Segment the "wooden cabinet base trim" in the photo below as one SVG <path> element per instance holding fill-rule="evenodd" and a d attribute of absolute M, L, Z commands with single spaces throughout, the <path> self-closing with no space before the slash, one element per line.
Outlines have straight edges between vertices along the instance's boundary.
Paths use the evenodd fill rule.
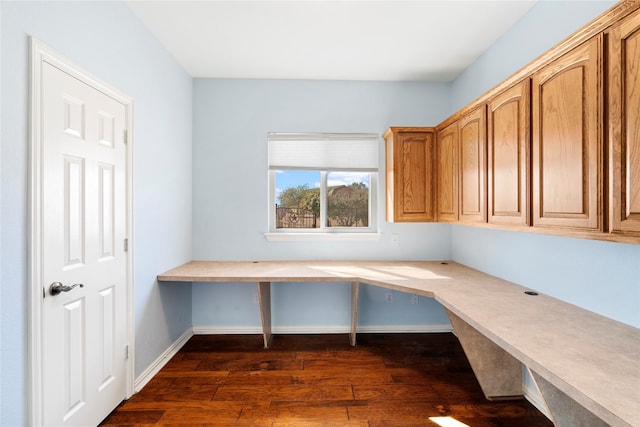
<path fill-rule="evenodd" d="M 588 232 L 581 230 L 573 230 L 565 228 L 541 227 L 535 227 L 523 225 L 511 225 L 484 223 L 463 223 L 457 222 L 452 224 L 457 225 L 496 230 L 546 235 L 562 237 L 576 238 L 623 243 L 632 244 L 640 244 L 640 235 L 637 236 L 633 235 L 617 233 L 606 233 L 599 231 Z"/>

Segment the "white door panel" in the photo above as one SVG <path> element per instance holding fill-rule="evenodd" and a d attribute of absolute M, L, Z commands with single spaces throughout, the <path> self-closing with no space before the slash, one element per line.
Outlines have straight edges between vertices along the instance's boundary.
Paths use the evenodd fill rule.
<path fill-rule="evenodd" d="M 127 199 L 125 131 L 127 120 L 126 106 L 107 95 L 48 63 L 42 62 L 42 234 L 42 270 L 44 298 L 42 305 L 42 399 L 43 421 L 45 425 L 84 426 L 97 425 L 127 394 L 126 362 L 127 330 L 127 257 L 124 244 L 127 231 Z M 49 294 L 49 285 L 57 281 L 66 286 L 83 284 L 54 296 Z"/>

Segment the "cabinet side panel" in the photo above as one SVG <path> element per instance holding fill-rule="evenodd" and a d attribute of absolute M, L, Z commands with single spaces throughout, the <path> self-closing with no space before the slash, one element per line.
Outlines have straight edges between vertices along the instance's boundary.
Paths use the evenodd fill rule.
<path fill-rule="evenodd" d="M 388 132 L 385 136 L 385 151 L 386 173 L 386 220 L 390 222 L 395 222 L 395 211 L 396 213 L 395 204 L 396 195 L 395 188 L 395 174 L 399 172 L 396 170 L 394 160 L 394 139 L 392 133 Z"/>
<path fill-rule="evenodd" d="M 626 234 L 632 236 L 640 236 L 640 113 L 640 41 L 640 11 L 636 11 L 612 28 L 607 34 L 608 73 L 607 78 L 608 111 L 606 116 L 608 121 L 609 173 L 609 232 Z"/>
<path fill-rule="evenodd" d="M 626 157 L 626 199 L 625 220 L 632 220 L 640 223 L 640 14 L 635 18 L 638 26 L 632 34 L 626 38 L 623 49 L 625 54 L 624 61 L 624 100 L 625 116 L 624 137 Z"/>
<path fill-rule="evenodd" d="M 454 124 L 441 131 L 438 136 L 437 149 L 437 191 L 438 221 L 442 221 L 449 222 L 458 220 L 458 204 L 457 161 L 457 145 L 458 141 L 457 124 Z"/>

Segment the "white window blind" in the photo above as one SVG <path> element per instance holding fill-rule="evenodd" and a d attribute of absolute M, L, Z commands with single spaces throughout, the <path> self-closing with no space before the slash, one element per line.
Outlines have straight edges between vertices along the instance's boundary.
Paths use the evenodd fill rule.
<path fill-rule="evenodd" d="M 304 169 L 338 171 L 359 171 L 378 172 L 378 135 L 374 134 L 296 134 L 268 133 L 268 161 L 270 170 L 289 169 Z"/>

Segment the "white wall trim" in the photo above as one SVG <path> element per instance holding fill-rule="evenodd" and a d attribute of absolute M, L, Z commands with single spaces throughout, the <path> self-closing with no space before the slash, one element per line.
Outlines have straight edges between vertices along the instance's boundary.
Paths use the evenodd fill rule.
<path fill-rule="evenodd" d="M 428 324 L 406 325 L 366 325 L 358 326 L 357 332 L 362 333 L 449 333 L 454 331 L 450 323 L 445 324 Z"/>
<path fill-rule="evenodd" d="M 200 325 L 198 326 L 194 326 L 192 327 L 194 335 L 207 335 L 211 334 L 213 335 L 236 334 L 262 334 L 262 329 L 260 325 L 252 326 L 212 326 Z"/>
<path fill-rule="evenodd" d="M 151 363 L 149 367 L 135 379 L 135 384 L 134 388 L 136 393 L 140 391 L 169 361 L 172 357 L 176 355 L 179 351 L 194 334 L 193 328 L 188 328 L 173 344 L 158 357 L 155 361 Z"/>
<path fill-rule="evenodd" d="M 43 412 L 42 385 L 42 343 L 43 269 L 42 251 L 43 193 L 43 169 L 41 128 L 42 98 L 42 64 L 46 62 L 56 67 L 88 85 L 102 92 L 124 105 L 127 117 L 125 127 L 128 131 L 126 172 L 127 176 L 127 214 L 126 223 L 129 246 L 127 253 L 127 309 L 127 340 L 129 348 L 129 357 L 126 364 L 126 393 L 128 398 L 133 392 L 134 384 L 135 348 L 134 307 L 134 272 L 133 189 L 133 99 L 104 82 L 36 39 L 30 38 L 30 98 L 29 159 L 28 278 L 28 376 L 28 413 L 29 425 L 40 425 Z"/>
<path fill-rule="evenodd" d="M 450 324 L 431 324 L 429 325 L 366 325 L 358 326 L 357 333 L 431 333 L 452 332 L 453 330 Z M 346 325 L 296 325 L 292 326 L 272 326 L 272 334 L 317 334 L 350 333 L 350 326 Z M 193 327 L 194 335 L 217 334 L 262 334 L 262 329 L 259 325 L 255 326 L 213 326 L 202 325 Z"/>

